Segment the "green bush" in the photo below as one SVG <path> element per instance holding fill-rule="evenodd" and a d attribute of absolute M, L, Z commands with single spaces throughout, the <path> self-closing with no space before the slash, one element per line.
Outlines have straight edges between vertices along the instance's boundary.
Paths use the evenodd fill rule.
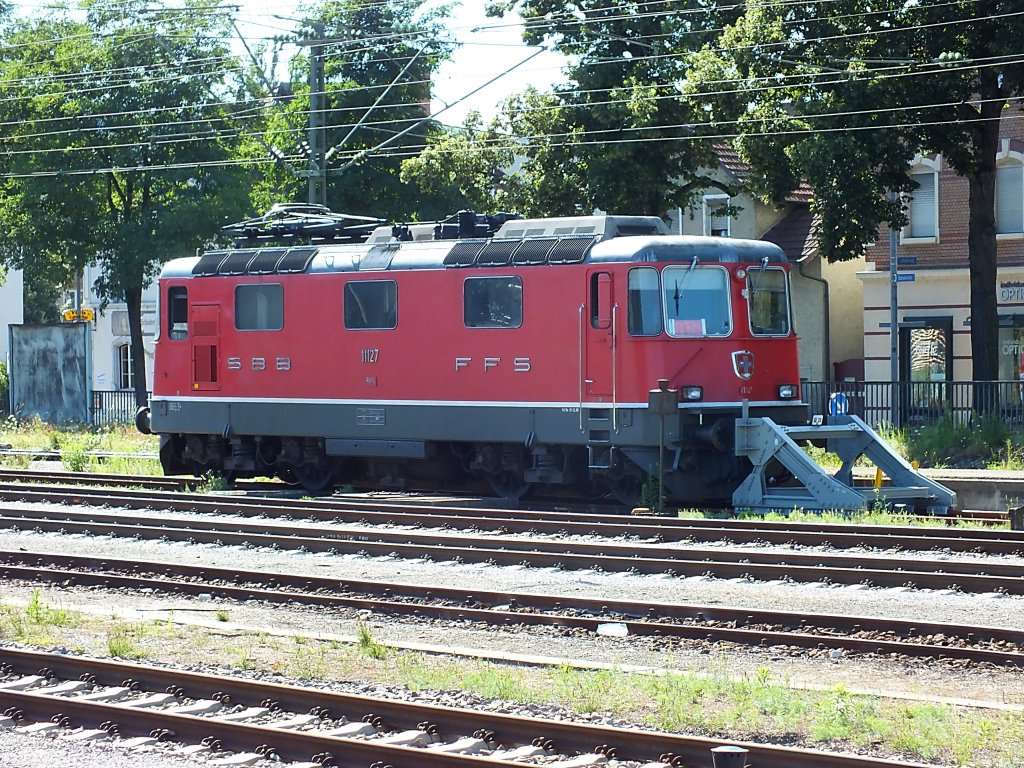
<path fill-rule="evenodd" d="M 5 362 L 0 362 L 0 413 L 7 413 L 9 410 L 9 378 Z"/>

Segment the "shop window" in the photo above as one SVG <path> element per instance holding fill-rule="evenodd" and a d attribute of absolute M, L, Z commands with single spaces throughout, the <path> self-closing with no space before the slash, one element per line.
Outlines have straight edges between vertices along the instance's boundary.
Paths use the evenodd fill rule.
<path fill-rule="evenodd" d="M 908 318 L 900 324 L 900 356 L 901 378 L 907 385 L 903 392 L 902 413 L 911 419 L 920 418 L 933 421 L 948 408 L 951 391 L 949 383 L 952 379 L 953 352 L 952 347 L 952 318 L 947 316 Z"/>
<path fill-rule="evenodd" d="M 117 347 L 117 358 L 119 367 L 118 372 L 118 387 L 121 389 L 134 389 L 134 377 L 132 351 L 130 342 Z"/>
<path fill-rule="evenodd" d="M 910 174 L 911 179 L 918 185 L 910 194 L 908 205 L 909 224 L 904 236 L 911 238 L 936 238 L 938 234 L 938 175 L 936 171 L 928 168 L 919 168 Z"/>
<path fill-rule="evenodd" d="M 472 278 L 465 280 L 464 291 L 464 320 L 466 328 L 517 328 L 522 325 L 523 311 L 523 298 L 522 279 L 517 276 L 504 277 Z"/>
<path fill-rule="evenodd" d="M 397 325 L 397 283 L 392 280 L 362 280 L 346 282 L 344 290 L 344 321 L 346 329 L 354 330 L 373 329 L 394 329 Z"/>
<path fill-rule="evenodd" d="M 730 226 L 729 205 L 730 197 L 726 195 L 706 195 L 703 199 L 704 225 L 704 234 L 712 236 L 729 237 L 731 230 Z"/>
<path fill-rule="evenodd" d="M 1024 233 L 1024 165 L 1018 160 L 1009 160 L 997 166 L 996 177 L 996 228 L 997 234 L 1019 234 Z"/>
<path fill-rule="evenodd" d="M 274 331 L 283 329 L 283 286 L 279 284 L 252 284 L 237 286 L 235 292 L 235 330 L 269 330 Z"/>

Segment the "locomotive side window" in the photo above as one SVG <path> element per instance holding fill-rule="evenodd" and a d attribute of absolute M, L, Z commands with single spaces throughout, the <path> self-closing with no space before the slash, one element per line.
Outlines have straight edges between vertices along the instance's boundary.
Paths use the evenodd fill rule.
<path fill-rule="evenodd" d="M 238 285 L 235 290 L 235 330 L 282 330 L 284 316 L 283 307 L 283 286 L 279 284 L 252 284 L 248 285 Z"/>
<path fill-rule="evenodd" d="M 691 266 L 667 266 L 663 272 L 663 290 L 666 314 L 666 328 L 670 336 L 677 337 L 706 336 L 726 336 L 731 333 L 732 327 L 728 288 L 728 276 L 726 270 L 716 267 L 697 267 Z"/>
<path fill-rule="evenodd" d="M 790 331 L 790 318 L 786 274 L 782 269 L 755 269 L 748 271 L 748 292 L 749 314 L 752 333 L 756 335 L 787 335 Z"/>
<path fill-rule="evenodd" d="M 613 299 L 611 274 L 604 272 L 598 272 L 591 275 L 590 280 L 591 284 L 590 309 L 590 318 L 591 326 L 595 329 L 609 329 L 613 323 L 611 315 Z"/>
<path fill-rule="evenodd" d="M 659 277 L 656 268 L 642 267 L 629 270 L 627 299 L 628 309 L 628 332 L 634 336 L 648 336 L 659 335 L 663 329 L 663 318 Z"/>
<path fill-rule="evenodd" d="M 517 328 L 522 325 L 523 307 L 523 295 L 521 278 L 516 276 L 506 277 L 468 278 L 464 285 L 464 323 L 467 328 Z"/>
<path fill-rule="evenodd" d="M 187 287 L 169 287 L 167 295 L 167 305 L 168 309 L 167 320 L 168 338 L 174 340 L 186 339 L 188 335 L 188 310 Z"/>
<path fill-rule="evenodd" d="M 354 330 L 369 329 L 394 329 L 397 325 L 397 283 L 391 280 L 382 280 L 370 281 L 348 281 L 344 288 L 344 321 L 346 329 Z"/>

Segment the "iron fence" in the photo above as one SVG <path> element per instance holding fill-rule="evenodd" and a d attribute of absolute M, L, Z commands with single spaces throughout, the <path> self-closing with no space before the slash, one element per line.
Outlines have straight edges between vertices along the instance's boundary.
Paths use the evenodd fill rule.
<path fill-rule="evenodd" d="M 947 418 L 962 424 L 972 424 L 980 417 L 989 416 L 1012 424 L 1024 424 L 1024 381 L 1010 381 L 985 382 L 955 381 L 863 382 L 853 381 L 803 382 L 803 395 L 813 414 L 829 414 L 831 408 L 846 407 L 848 412 L 863 418 L 870 426 L 891 425 L 910 427 L 935 424 Z"/>
<path fill-rule="evenodd" d="M 134 390 L 93 390 L 90 411 L 90 419 L 93 426 L 113 426 L 133 423 L 137 408 Z"/>

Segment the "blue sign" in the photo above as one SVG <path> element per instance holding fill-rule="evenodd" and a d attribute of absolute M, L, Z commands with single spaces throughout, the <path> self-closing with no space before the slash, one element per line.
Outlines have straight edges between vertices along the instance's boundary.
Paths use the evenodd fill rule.
<path fill-rule="evenodd" d="M 919 263 L 917 257 L 909 256 L 898 256 L 896 260 L 898 266 L 915 266 Z"/>
<path fill-rule="evenodd" d="M 911 282 L 915 281 L 916 277 L 915 273 L 895 273 L 895 282 Z"/>
<path fill-rule="evenodd" d="M 828 408 L 829 414 L 834 416 L 848 413 L 849 409 L 849 401 L 846 395 L 842 393 L 835 393 L 830 396 Z"/>

